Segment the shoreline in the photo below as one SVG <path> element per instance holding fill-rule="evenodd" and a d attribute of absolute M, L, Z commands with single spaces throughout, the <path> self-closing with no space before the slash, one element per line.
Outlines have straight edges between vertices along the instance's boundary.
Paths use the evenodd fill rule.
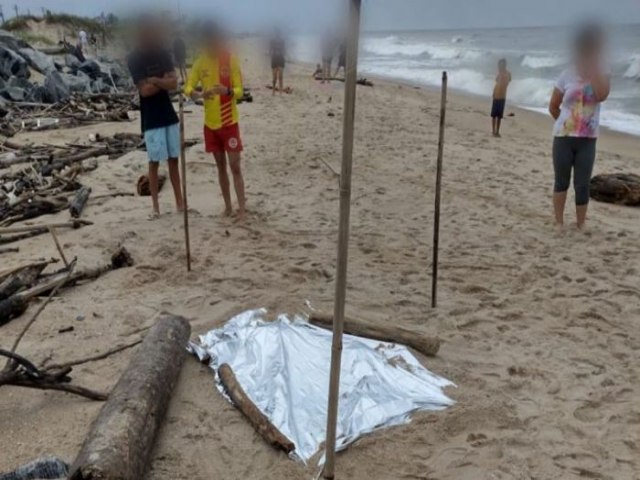
<path fill-rule="evenodd" d="M 374 74 L 370 75 L 359 71 L 359 78 L 365 78 L 374 81 L 374 88 L 378 83 L 390 86 L 399 86 L 425 92 L 431 95 L 440 95 L 440 88 L 429 84 L 423 84 L 400 78 Z M 548 122 L 549 126 L 549 142 L 553 139 L 552 131 L 553 123 L 551 116 L 540 111 L 513 103 L 507 98 L 507 111 L 512 110 L 517 114 L 511 117 L 506 114 L 503 120 L 503 128 L 510 119 L 519 114 L 523 116 L 532 116 L 536 118 L 535 123 Z M 457 97 L 467 100 L 480 108 L 485 108 L 488 128 L 490 127 L 490 121 L 491 97 L 477 94 L 449 87 L 448 94 L 449 102 Z M 627 143 L 632 143 L 640 141 L 640 136 L 600 125 L 599 145 L 602 140 L 609 145 L 614 141 L 621 141 Z M 288 61 L 288 64 L 308 68 L 311 73 L 316 67 L 311 63 L 297 59 Z"/>

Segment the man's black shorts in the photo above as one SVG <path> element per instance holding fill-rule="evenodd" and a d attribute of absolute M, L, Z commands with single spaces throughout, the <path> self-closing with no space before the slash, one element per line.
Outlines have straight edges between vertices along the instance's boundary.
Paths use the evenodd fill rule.
<path fill-rule="evenodd" d="M 493 102 L 491 113 L 491 117 L 493 118 L 497 118 L 501 119 L 504 118 L 504 114 L 506 105 L 506 99 L 494 99 Z"/>

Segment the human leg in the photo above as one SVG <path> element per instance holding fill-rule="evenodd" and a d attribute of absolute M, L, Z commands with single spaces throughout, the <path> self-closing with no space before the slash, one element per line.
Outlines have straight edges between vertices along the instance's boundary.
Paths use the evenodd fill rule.
<path fill-rule="evenodd" d="M 586 138 L 576 139 L 577 147 L 574 170 L 574 185 L 576 200 L 576 206 L 577 224 L 578 228 L 582 228 L 585 224 L 590 197 L 590 184 L 596 156 L 596 139 Z"/>
<path fill-rule="evenodd" d="M 572 138 L 566 137 L 555 137 L 553 144 L 553 161 L 555 178 L 553 200 L 555 219 L 556 225 L 560 226 L 564 226 L 564 212 L 566 203 L 567 193 L 570 185 L 572 168 L 574 163 L 574 154 L 571 143 Z"/>

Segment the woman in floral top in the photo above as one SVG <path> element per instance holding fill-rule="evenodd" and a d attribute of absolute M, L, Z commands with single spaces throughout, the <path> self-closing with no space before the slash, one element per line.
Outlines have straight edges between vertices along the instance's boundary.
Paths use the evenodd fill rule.
<path fill-rule="evenodd" d="M 564 224 L 564 213 L 567 195 L 573 171 L 576 202 L 577 226 L 581 229 L 585 224 L 589 200 L 589 188 L 596 155 L 596 144 L 599 133 L 600 113 L 600 105 L 608 98 L 610 91 L 610 78 L 608 72 L 601 66 L 605 40 L 603 32 L 599 27 L 589 26 L 580 31 L 575 42 L 575 58 L 573 64 L 562 73 L 554 89 L 549 108 L 550 113 L 556 121 L 554 127 L 553 159 L 555 175 L 554 195 L 553 200 L 556 225 L 561 229 Z"/>

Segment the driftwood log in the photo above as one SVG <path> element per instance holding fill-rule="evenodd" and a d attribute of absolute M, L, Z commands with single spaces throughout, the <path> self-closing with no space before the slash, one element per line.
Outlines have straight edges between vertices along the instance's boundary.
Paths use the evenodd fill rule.
<path fill-rule="evenodd" d="M 606 175 L 599 175 L 592 178 L 590 191 L 592 199 L 602 202 L 628 206 L 640 206 L 640 176 L 633 174 L 610 174 Z"/>
<path fill-rule="evenodd" d="M 70 205 L 70 213 L 72 218 L 79 218 L 88 200 L 91 193 L 91 188 L 87 187 L 83 187 L 77 191 L 75 196 Z"/>
<path fill-rule="evenodd" d="M 295 448 L 294 443 L 281 433 L 256 406 L 247 395 L 237 379 L 231 367 L 227 364 L 222 364 L 218 370 L 218 374 L 223 385 L 233 402 L 249 421 L 256 431 L 259 434 L 271 445 L 288 453 L 292 452 Z"/>
<path fill-rule="evenodd" d="M 366 338 L 387 342 L 401 344 L 410 347 L 419 352 L 427 356 L 436 356 L 439 350 L 441 342 L 438 338 L 427 336 L 421 333 L 398 327 L 391 327 L 379 325 L 374 325 L 364 321 L 351 318 L 345 318 L 344 331 L 349 334 Z M 309 323 L 328 330 L 332 330 L 333 326 L 333 315 L 314 313 L 309 317 Z"/>
<path fill-rule="evenodd" d="M 185 319 L 165 314 L 150 331 L 133 357 L 126 370 L 110 394 L 108 399 L 94 423 L 71 469 L 69 480 L 138 480 L 144 478 L 157 432 L 164 418 L 186 354 L 186 347 L 190 334 L 190 325 Z"/>

